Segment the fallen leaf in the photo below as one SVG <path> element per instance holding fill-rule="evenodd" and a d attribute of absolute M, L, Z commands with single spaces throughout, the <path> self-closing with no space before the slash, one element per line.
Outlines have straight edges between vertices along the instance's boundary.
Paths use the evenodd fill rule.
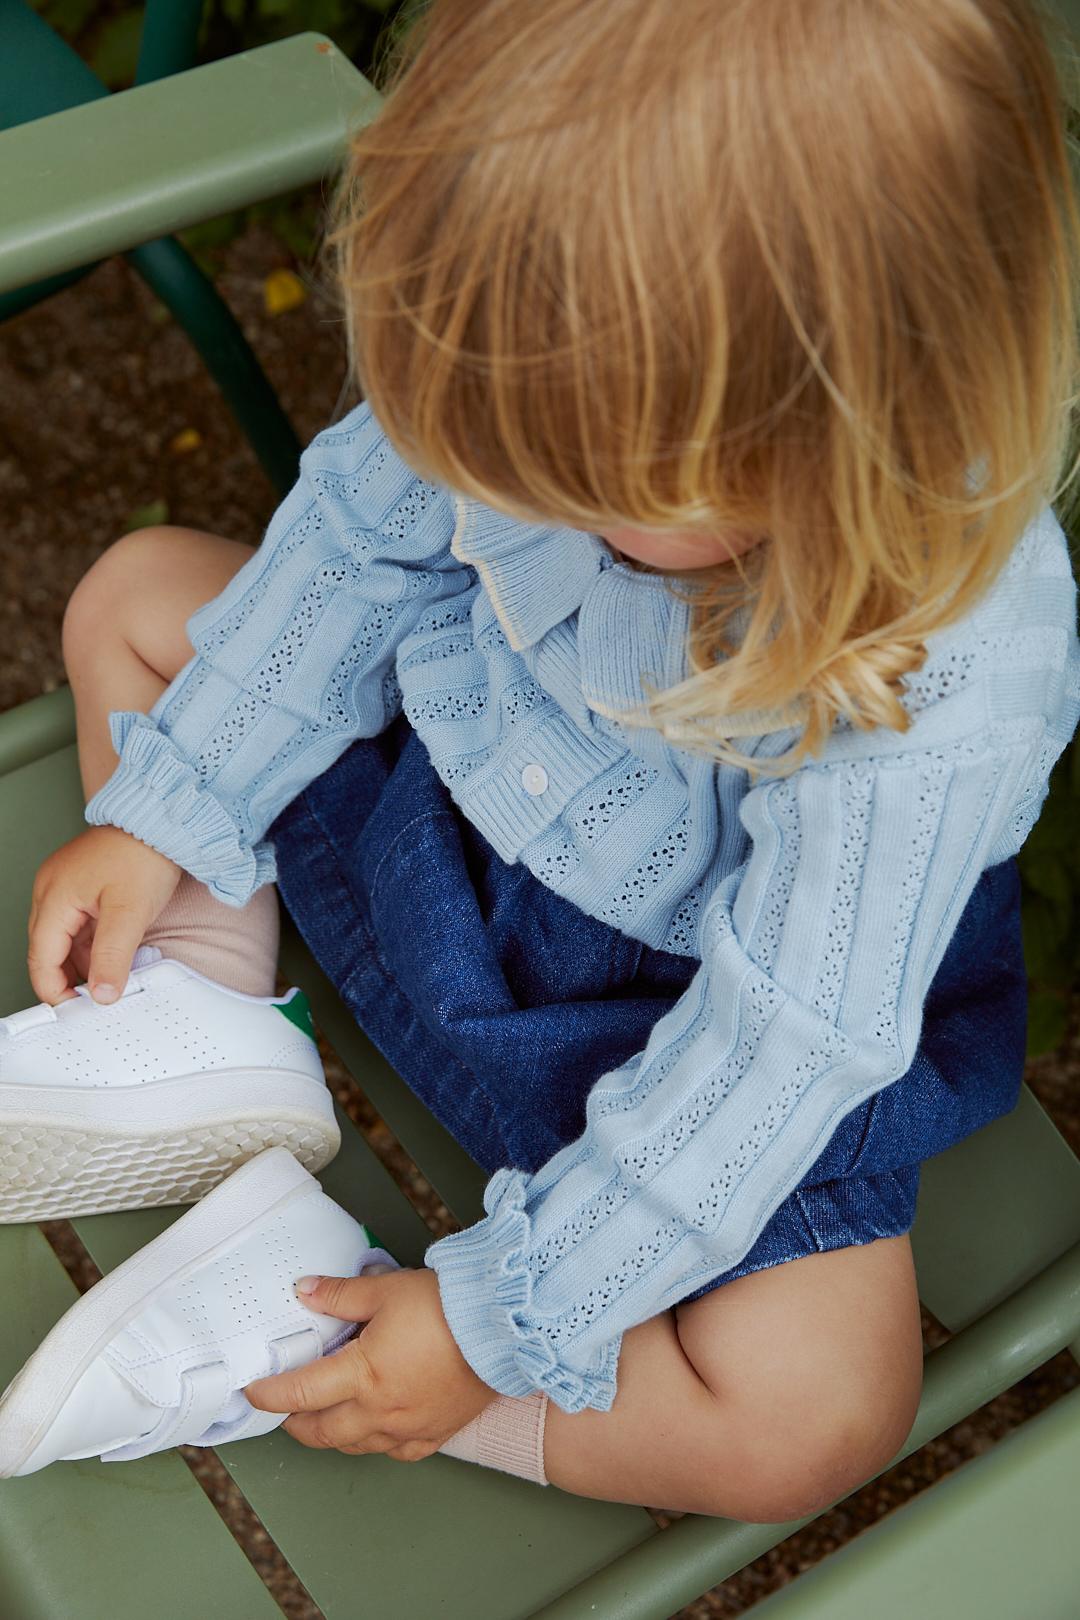
<path fill-rule="evenodd" d="M 298 307 L 306 301 L 307 290 L 298 276 L 291 270 L 280 268 L 269 273 L 264 280 L 263 289 L 265 311 L 272 316 L 276 316 Z"/>
<path fill-rule="evenodd" d="M 125 533 L 167 522 L 169 514 L 168 503 L 163 499 L 157 499 L 130 512 L 125 521 Z"/>
<path fill-rule="evenodd" d="M 196 428 L 188 427 L 177 433 L 169 442 L 169 450 L 175 454 L 187 454 L 199 448 L 202 443 L 202 436 Z"/>

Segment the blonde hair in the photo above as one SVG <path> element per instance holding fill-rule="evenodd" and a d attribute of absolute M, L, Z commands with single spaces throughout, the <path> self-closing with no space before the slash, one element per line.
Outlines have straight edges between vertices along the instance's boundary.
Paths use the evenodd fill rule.
<path fill-rule="evenodd" d="M 924 661 L 926 636 L 964 615 L 987 589 L 1031 518 L 1072 483 L 1080 218 L 1069 167 L 1061 89 L 1046 37 L 1054 22 L 1025 0 L 457 0 L 436 0 L 411 33 L 381 116 L 356 138 L 336 201 L 332 235 L 355 375 L 393 444 L 424 475 L 517 516 L 589 530 L 629 526 L 715 533 L 730 527 L 768 537 L 739 561 L 683 574 L 691 603 L 690 678 L 649 698 L 648 719 L 681 744 L 753 768 L 730 744 L 750 711 L 799 717 L 799 741 L 769 769 L 787 770 L 820 747 L 840 715 L 858 727 L 907 729 L 902 679 Z"/>

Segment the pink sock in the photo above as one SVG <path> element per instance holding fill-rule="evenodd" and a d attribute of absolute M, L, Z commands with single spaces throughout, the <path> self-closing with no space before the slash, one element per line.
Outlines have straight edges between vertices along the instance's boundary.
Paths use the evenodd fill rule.
<path fill-rule="evenodd" d="M 156 945 L 165 956 L 179 961 L 223 985 L 250 995 L 268 996 L 274 993 L 279 937 L 279 908 L 274 884 L 263 885 L 242 908 L 231 907 L 213 897 L 205 885 L 185 872 L 172 896 L 145 934 L 143 944 Z"/>
<path fill-rule="evenodd" d="M 538 1391 L 520 1399 L 498 1396 L 472 1421 L 449 1438 L 438 1450 L 443 1454 L 514 1474 L 541 1485 L 549 1484 L 544 1468 L 543 1445 L 548 1398 Z"/>

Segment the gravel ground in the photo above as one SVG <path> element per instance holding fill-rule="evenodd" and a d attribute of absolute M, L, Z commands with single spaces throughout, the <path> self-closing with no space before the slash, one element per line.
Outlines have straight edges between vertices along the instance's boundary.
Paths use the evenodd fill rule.
<path fill-rule="evenodd" d="M 275 503 L 274 494 L 186 340 L 123 262 L 113 260 L 78 285 L 0 329 L 0 616 L 0 711 L 55 687 L 64 679 L 60 648 L 60 621 L 69 594 L 95 558 L 148 507 L 169 520 L 257 543 Z M 719 1620 L 745 1613 L 760 1599 L 934 1480 L 980 1452 L 1080 1382 L 1076 1364 L 1065 1354 L 728 1582 L 680 1612 L 679 1620 Z M 303 270 L 309 296 L 297 306 L 273 316 L 266 309 L 265 282 L 271 271 L 295 268 L 286 250 L 264 230 L 252 228 L 222 251 L 218 280 L 305 442 L 353 402 L 345 388 L 342 336 L 334 305 Z M 214 1457 L 187 1449 L 187 1460 L 291 1620 L 315 1620 L 319 1613 L 282 1563 L 268 1538 Z M 450 1229 L 446 1209 L 327 1050 L 328 1072 L 349 1112 L 436 1235 Z M 1080 997 L 1076 998 L 1069 1038 L 1057 1052 L 1030 1065 L 1029 1081 L 1075 1150 L 1080 1152 Z M 66 1223 L 50 1223 L 49 1236 L 83 1288 L 96 1275 Z M 928 1341 L 939 1342 L 942 1332 L 927 1320 Z"/>

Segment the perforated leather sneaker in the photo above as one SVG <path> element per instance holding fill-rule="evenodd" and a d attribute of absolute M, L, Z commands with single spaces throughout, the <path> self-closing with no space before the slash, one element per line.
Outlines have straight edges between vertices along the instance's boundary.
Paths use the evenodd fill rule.
<path fill-rule="evenodd" d="M 0 1399 L 0 1477 L 29 1475 L 55 1461 L 98 1456 L 109 1462 L 138 1458 L 180 1444 L 213 1446 L 269 1432 L 287 1416 L 254 1409 L 241 1391 L 254 1379 L 293 1369 L 336 1350 L 358 1331 L 356 1325 L 312 1311 L 298 1301 L 292 1285 L 305 1274 L 356 1275 L 363 1271 L 396 1269 L 398 1263 L 378 1245 L 372 1234 L 327 1196 L 287 1150 L 275 1148 L 252 1159 L 161 1234 L 96 1284 L 59 1320 Z"/>
<path fill-rule="evenodd" d="M 256 998 L 226 988 L 150 946 L 139 948 L 121 998 L 108 1006 L 95 1003 L 86 986 L 56 1007 L 43 1003 L 0 1019 L 0 1222 L 28 1221 L 195 1201 L 251 1157 L 271 1146 L 286 1146 L 308 1169 L 319 1169 L 333 1157 L 341 1142 L 305 996 L 296 988 L 283 997 Z"/>

